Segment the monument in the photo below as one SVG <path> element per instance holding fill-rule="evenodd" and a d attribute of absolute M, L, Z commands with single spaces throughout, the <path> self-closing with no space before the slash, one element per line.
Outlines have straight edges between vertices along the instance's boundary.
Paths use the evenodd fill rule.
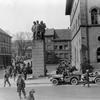
<path fill-rule="evenodd" d="M 39 21 L 37 21 L 35 22 L 34 20 L 33 24 L 32 29 L 31 29 L 33 33 L 33 39 L 32 54 L 32 62 L 33 76 L 37 77 L 41 76 L 45 76 L 46 75 L 45 71 L 46 73 L 45 57 L 45 41 L 44 37 L 45 31 L 46 26 L 45 23 L 44 24 L 42 20 L 39 24 Z"/>

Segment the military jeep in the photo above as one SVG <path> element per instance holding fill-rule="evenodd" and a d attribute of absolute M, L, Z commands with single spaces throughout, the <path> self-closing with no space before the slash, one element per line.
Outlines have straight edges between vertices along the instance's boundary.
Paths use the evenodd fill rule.
<path fill-rule="evenodd" d="M 65 75 L 65 77 L 62 73 L 61 75 L 59 74 L 57 75 L 53 75 L 50 79 L 51 82 L 55 85 L 61 84 L 64 83 L 70 83 L 72 85 L 76 85 L 80 82 L 81 78 L 81 75 L 79 74 L 75 74 Z"/>

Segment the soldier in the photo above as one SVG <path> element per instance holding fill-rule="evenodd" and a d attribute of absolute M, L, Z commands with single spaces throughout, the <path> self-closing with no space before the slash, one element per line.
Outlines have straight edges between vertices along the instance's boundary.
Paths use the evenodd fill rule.
<path fill-rule="evenodd" d="M 27 78 L 27 70 L 25 66 L 23 70 L 24 79 L 26 80 Z"/>
<path fill-rule="evenodd" d="M 40 23 L 40 25 L 41 37 L 41 39 L 44 39 L 44 35 L 46 26 L 45 23 L 44 24 L 42 20 Z"/>
<path fill-rule="evenodd" d="M 10 87 L 11 85 L 9 81 L 9 74 L 5 69 L 4 78 L 4 88 L 6 85 L 6 81 L 9 85 Z"/>
<path fill-rule="evenodd" d="M 36 22 L 34 20 L 33 24 L 32 29 L 31 29 L 33 33 L 33 39 L 36 39 Z"/>
<path fill-rule="evenodd" d="M 38 19 L 36 22 L 36 35 L 37 37 L 36 38 L 37 40 L 40 39 L 40 25 Z"/>
<path fill-rule="evenodd" d="M 85 73 L 83 81 L 84 81 L 83 85 L 84 87 L 87 83 L 88 87 L 90 87 L 89 82 L 89 70 L 86 70 L 86 73 Z"/>
<path fill-rule="evenodd" d="M 15 80 L 17 75 L 17 71 L 16 67 L 14 67 L 13 72 L 14 82 Z"/>
<path fill-rule="evenodd" d="M 19 95 L 20 100 L 21 100 L 22 96 L 21 98 L 21 91 L 23 93 L 24 97 L 25 98 L 26 98 L 25 85 L 25 83 L 21 75 L 19 75 L 17 81 L 17 91 Z"/>

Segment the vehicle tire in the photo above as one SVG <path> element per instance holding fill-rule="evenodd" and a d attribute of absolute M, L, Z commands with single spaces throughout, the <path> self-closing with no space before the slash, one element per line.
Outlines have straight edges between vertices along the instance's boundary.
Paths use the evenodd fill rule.
<path fill-rule="evenodd" d="M 77 85 L 78 83 L 78 79 L 76 78 L 72 78 L 70 82 L 72 86 L 73 85 Z"/>
<path fill-rule="evenodd" d="M 59 83 L 57 79 L 53 79 L 52 81 L 53 85 L 58 85 L 58 83 Z"/>
<path fill-rule="evenodd" d="M 95 84 L 96 84 L 100 85 L 100 78 L 96 78 L 95 80 Z"/>

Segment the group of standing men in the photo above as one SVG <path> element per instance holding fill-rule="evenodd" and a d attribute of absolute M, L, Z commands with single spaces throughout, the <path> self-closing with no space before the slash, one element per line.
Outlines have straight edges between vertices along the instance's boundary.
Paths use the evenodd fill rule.
<path fill-rule="evenodd" d="M 19 76 L 17 75 L 22 74 L 25 80 L 27 79 L 27 74 L 32 74 L 32 69 L 30 63 L 27 63 L 27 65 L 23 63 L 22 64 L 18 63 L 16 63 L 15 66 L 9 66 L 8 69 L 5 70 L 4 77 L 4 86 L 5 88 L 7 82 L 8 83 L 10 87 L 11 85 L 9 81 L 9 77 L 12 78 L 13 76 L 15 82 L 16 76 Z"/>
<path fill-rule="evenodd" d="M 44 35 L 46 26 L 45 23 L 44 24 L 42 20 L 39 24 L 39 21 L 34 21 L 33 24 L 32 29 L 31 29 L 33 33 L 33 39 L 35 40 L 44 39 Z"/>
<path fill-rule="evenodd" d="M 29 91 L 29 95 L 26 97 L 26 92 L 25 87 L 26 89 L 25 82 L 26 78 L 27 80 L 27 72 L 30 68 L 31 67 L 29 63 L 28 62 L 26 69 L 24 65 L 26 64 L 23 64 L 23 67 L 19 66 L 19 64 L 15 64 L 17 65 L 13 68 L 12 66 L 9 66 L 9 68 L 5 70 L 4 75 L 4 86 L 5 88 L 7 82 L 10 87 L 11 85 L 9 78 L 13 76 L 14 74 L 14 82 L 15 80 L 16 74 L 18 76 L 17 81 L 16 79 L 17 90 L 20 100 L 22 100 L 22 92 L 24 96 L 24 98 L 28 98 L 26 99 L 29 100 L 34 100 L 34 95 L 32 94 L 36 92 L 33 90 Z M 16 69 L 16 73 L 15 72 Z"/>

